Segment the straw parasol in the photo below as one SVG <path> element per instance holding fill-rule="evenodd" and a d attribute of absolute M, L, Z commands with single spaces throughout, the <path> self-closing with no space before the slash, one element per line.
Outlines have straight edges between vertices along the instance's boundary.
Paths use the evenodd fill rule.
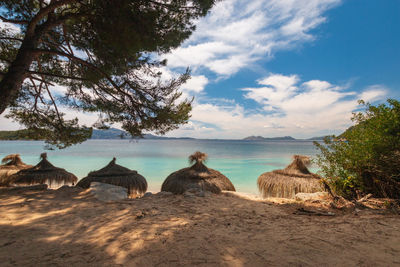
<path fill-rule="evenodd" d="M 22 161 L 19 154 L 12 154 L 8 155 L 2 159 L 2 165 L 0 165 L 0 185 L 4 185 L 5 186 L 9 185 L 10 181 L 10 177 L 14 174 L 23 169 L 26 169 L 32 167 L 31 165 L 28 165 L 22 162 Z"/>
<path fill-rule="evenodd" d="M 218 171 L 206 167 L 203 163 L 207 159 L 207 154 L 203 153 L 197 151 L 189 157 L 189 162 L 194 164 L 190 167 L 179 170 L 169 175 L 163 183 L 161 190 L 171 192 L 175 194 L 183 194 L 186 190 L 193 189 L 198 189 L 204 191 L 209 191 L 213 193 L 219 193 L 223 190 L 230 191 L 235 191 L 235 188 L 229 179 Z"/>
<path fill-rule="evenodd" d="M 266 172 L 259 176 L 257 182 L 259 190 L 264 198 L 268 197 L 291 198 L 295 198 L 296 193 L 311 193 L 324 191 L 320 181 L 320 176 L 317 175 L 310 172 L 307 167 L 310 163 L 310 158 L 306 156 L 294 155 L 292 163 L 282 170 L 275 170 L 271 172 Z"/>
<path fill-rule="evenodd" d="M 105 167 L 97 171 L 90 172 L 87 177 L 84 178 L 79 181 L 76 186 L 83 188 L 89 188 L 92 181 L 93 182 L 97 182 L 110 184 L 127 188 L 130 197 L 134 197 L 143 195 L 147 190 L 147 183 L 146 179 L 135 170 L 131 170 L 117 164 L 115 156 L 112 161 Z"/>
<path fill-rule="evenodd" d="M 73 174 L 68 172 L 64 169 L 53 166 L 47 159 L 47 153 L 42 153 L 40 156 L 41 160 L 36 166 L 22 170 L 15 174 L 10 177 L 11 183 L 18 184 L 26 184 L 30 185 L 35 184 L 47 184 L 51 187 L 58 187 L 62 185 L 69 184 L 73 184 L 77 182 L 77 177 Z"/>

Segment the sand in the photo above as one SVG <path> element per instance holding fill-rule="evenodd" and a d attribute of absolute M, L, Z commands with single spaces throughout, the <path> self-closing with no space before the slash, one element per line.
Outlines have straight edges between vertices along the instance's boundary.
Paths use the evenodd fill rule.
<path fill-rule="evenodd" d="M 391 266 L 400 265 L 400 216 L 383 210 L 334 211 L 336 216 L 310 216 L 293 214 L 300 207 L 316 209 L 318 205 L 305 206 L 297 203 L 287 204 L 260 200 L 235 194 L 212 195 L 204 197 L 189 197 L 161 194 L 134 200 L 126 200 L 116 203 L 105 203 L 97 201 L 86 191 L 74 188 L 69 189 L 38 191 L 20 191 L 0 190 L 0 266 L 7 266 L 221 266 Z"/>

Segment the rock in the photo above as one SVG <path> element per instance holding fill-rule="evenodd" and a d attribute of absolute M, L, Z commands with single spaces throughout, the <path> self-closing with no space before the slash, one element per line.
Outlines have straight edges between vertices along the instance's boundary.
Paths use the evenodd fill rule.
<path fill-rule="evenodd" d="M 146 192 L 142 197 L 142 198 L 145 197 L 149 197 L 153 196 L 153 193 L 150 192 Z"/>
<path fill-rule="evenodd" d="M 126 188 L 118 186 L 102 183 L 96 182 L 92 182 L 90 185 L 90 191 L 94 196 L 97 199 L 101 201 L 108 202 L 117 201 L 125 199 L 128 197 L 128 193 Z"/>
<path fill-rule="evenodd" d="M 328 196 L 328 193 L 326 192 L 316 192 L 314 193 L 298 193 L 295 195 L 295 199 L 298 201 L 310 201 L 319 200 L 323 198 Z"/>

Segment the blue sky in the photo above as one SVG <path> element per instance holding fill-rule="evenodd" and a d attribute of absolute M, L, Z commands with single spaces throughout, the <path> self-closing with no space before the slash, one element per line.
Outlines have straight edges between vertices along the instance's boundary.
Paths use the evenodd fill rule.
<path fill-rule="evenodd" d="M 300 138 L 329 134 L 338 134 L 351 125 L 351 112 L 357 109 L 357 99 L 363 99 L 373 103 L 382 103 L 388 98 L 399 98 L 400 42 L 400 1 L 356 0 L 342 1 L 336 0 L 304 1 L 235 1 L 223 2 L 216 6 L 208 17 L 199 23 L 198 29 L 188 41 L 168 57 L 170 70 L 175 71 L 186 65 L 191 66 L 194 78 L 203 76 L 208 79 L 201 91 L 198 87 L 195 93 L 187 91 L 196 97 L 191 123 L 172 134 L 177 136 L 216 137 L 223 136 L 231 138 L 238 138 L 250 135 L 275 136 L 290 135 Z"/>
<path fill-rule="evenodd" d="M 195 97 L 191 121 L 179 129 L 166 134 L 170 136 L 188 136 L 202 138 L 241 138 L 251 135 L 260 135 L 268 137 L 289 135 L 300 138 L 339 133 L 351 125 L 351 112 L 357 109 L 357 100 L 362 98 L 372 103 L 382 103 L 388 98 L 400 98 L 400 0 L 252 0 L 228 0 L 217 3 L 208 16 L 197 22 L 197 30 L 181 47 L 162 57 L 168 59 L 168 66 L 163 70 L 166 78 L 177 75 L 189 66 L 192 71 L 192 79 L 182 88 L 184 97 Z M 18 126 L 0 117 L 0 129 L 14 129 Z M 92 121 L 94 116 L 70 113 L 76 115 L 85 123 Z"/>

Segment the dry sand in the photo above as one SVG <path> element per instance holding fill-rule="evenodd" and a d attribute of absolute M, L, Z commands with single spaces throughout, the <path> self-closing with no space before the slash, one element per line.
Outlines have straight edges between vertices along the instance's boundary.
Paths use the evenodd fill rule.
<path fill-rule="evenodd" d="M 215 195 L 203 197 L 189 197 L 169 195 L 155 195 L 135 200 L 128 200 L 116 203 L 103 203 L 96 200 L 85 191 L 74 188 L 69 189 L 38 191 L 13 191 L 0 189 L 0 266 L 180 266 L 184 265 L 223 266 L 389 266 L 400 265 L 400 216 L 379 210 L 362 210 L 357 213 L 351 212 L 335 212 L 336 216 L 309 216 L 293 214 L 300 205 L 295 203 L 285 205 L 244 197 L 234 194 Z"/>

